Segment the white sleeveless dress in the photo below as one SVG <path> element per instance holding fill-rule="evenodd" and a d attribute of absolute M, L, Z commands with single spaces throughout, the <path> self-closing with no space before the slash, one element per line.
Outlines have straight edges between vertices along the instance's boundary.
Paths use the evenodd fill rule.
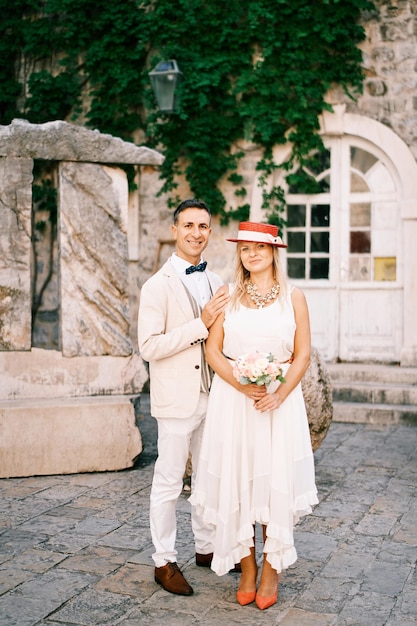
<path fill-rule="evenodd" d="M 193 492 L 189 502 L 200 510 L 206 523 L 213 526 L 214 555 L 211 568 L 220 576 L 228 572 L 244 557 L 248 556 L 253 545 L 253 524 L 258 522 L 267 526 L 267 537 L 264 550 L 273 568 L 280 572 L 298 559 L 293 538 L 293 527 L 300 517 L 311 512 L 312 506 L 318 503 L 315 481 L 314 461 L 305 406 L 300 383 L 277 410 L 267 413 L 261 413 L 252 407 L 254 402 L 215 374 L 211 388 L 202 445 Z M 289 367 L 288 360 L 293 352 L 295 321 L 291 297 L 289 292 L 286 298 L 276 300 L 272 305 L 261 309 L 247 308 L 241 305 L 236 309 L 226 311 L 224 326 L 224 354 L 232 360 L 247 352 L 270 352 L 282 362 L 284 376 Z M 280 383 L 270 385 L 274 391 Z"/>

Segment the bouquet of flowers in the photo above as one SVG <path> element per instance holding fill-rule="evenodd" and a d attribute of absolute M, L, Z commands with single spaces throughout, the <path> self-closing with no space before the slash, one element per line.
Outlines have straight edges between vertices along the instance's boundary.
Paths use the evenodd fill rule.
<path fill-rule="evenodd" d="M 233 376 L 242 384 L 247 384 L 254 383 L 260 386 L 264 384 L 267 385 L 273 381 L 278 380 L 285 383 L 285 379 L 282 375 L 283 371 L 278 360 L 270 353 L 265 353 L 255 352 L 245 354 L 239 357 L 235 362 L 233 368 Z"/>

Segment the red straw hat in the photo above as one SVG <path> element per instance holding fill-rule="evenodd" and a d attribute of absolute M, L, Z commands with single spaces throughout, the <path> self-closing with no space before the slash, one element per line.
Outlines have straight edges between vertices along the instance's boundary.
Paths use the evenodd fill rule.
<path fill-rule="evenodd" d="M 226 241 L 235 242 L 247 242 L 266 243 L 278 247 L 286 248 L 287 246 L 278 235 L 278 227 L 275 225 L 263 223 L 247 222 L 241 222 L 239 225 L 238 237 L 234 239 L 226 239 Z"/>

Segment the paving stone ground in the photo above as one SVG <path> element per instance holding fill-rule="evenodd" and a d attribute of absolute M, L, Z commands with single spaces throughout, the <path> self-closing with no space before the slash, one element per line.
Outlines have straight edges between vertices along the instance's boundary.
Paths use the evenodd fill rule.
<path fill-rule="evenodd" d="M 154 583 L 148 517 L 150 488 L 156 451 L 156 424 L 149 414 L 149 398 L 145 394 L 138 405 L 138 417 L 144 448 L 134 468 L 120 472 L 0 479 L 0 626 L 195 626 L 259 626 L 409 626 L 417 623 L 417 427 L 404 425 L 388 426 L 341 423 L 333 423 L 324 442 L 315 454 L 317 482 L 320 502 L 311 515 L 303 519 L 296 529 L 297 562 L 281 576 L 279 603 L 262 613 L 254 604 L 242 608 L 235 602 L 238 574 L 218 577 L 208 569 L 195 567 L 189 508 L 185 492 L 180 499 L 178 510 L 178 540 L 179 562 L 194 590 L 194 595 L 186 598 L 167 593 Z"/>

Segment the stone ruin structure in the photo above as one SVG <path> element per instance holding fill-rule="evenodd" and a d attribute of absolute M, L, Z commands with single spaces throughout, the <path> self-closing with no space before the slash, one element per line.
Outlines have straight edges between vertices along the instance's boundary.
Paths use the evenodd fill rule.
<path fill-rule="evenodd" d="M 0 128 L 0 478 L 7 477 L 113 470 L 131 467 L 142 449 L 140 433 L 135 423 L 134 407 L 130 397 L 139 395 L 148 376 L 143 360 L 133 349 L 130 337 L 128 278 L 128 183 L 125 171 L 116 165 L 160 165 L 164 158 L 157 151 L 135 145 L 114 137 L 61 121 L 37 125 L 15 119 L 11 125 Z M 35 159 L 58 162 L 60 351 L 34 348 L 31 342 L 31 229 L 33 164 Z"/>

